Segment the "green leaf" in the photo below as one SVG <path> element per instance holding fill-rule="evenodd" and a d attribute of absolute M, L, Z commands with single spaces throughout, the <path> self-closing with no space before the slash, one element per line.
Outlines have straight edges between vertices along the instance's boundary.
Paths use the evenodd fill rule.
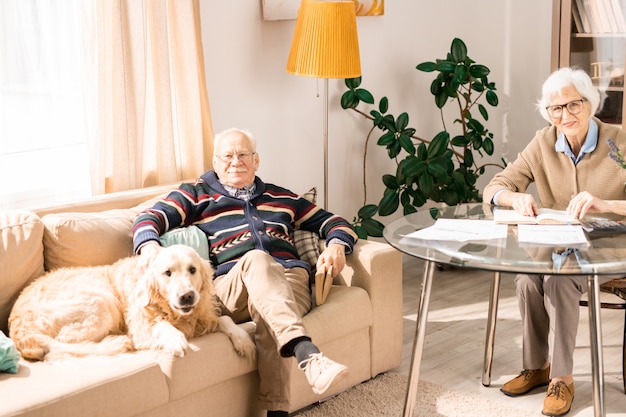
<path fill-rule="evenodd" d="M 428 146 L 428 158 L 431 159 L 443 154 L 448 147 L 449 137 L 449 133 L 445 131 L 441 131 L 436 135 Z"/>
<path fill-rule="evenodd" d="M 356 108 L 359 104 L 359 100 L 356 95 L 352 90 L 349 90 L 344 93 L 341 98 L 341 107 L 344 109 L 352 108 Z"/>
<path fill-rule="evenodd" d="M 480 133 L 484 132 L 485 128 L 484 127 L 478 120 L 474 119 L 469 119 L 467 123 L 469 127 L 479 133 Z"/>
<path fill-rule="evenodd" d="M 345 84 L 349 89 L 353 90 L 360 86 L 362 79 L 363 78 L 359 76 L 359 77 L 345 79 Z"/>
<path fill-rule="evenodd" d="M 485 121 L 488 121 L 489 118 L 488 113 L 486 109 L 483 104 L 478 104 L 479 111 Z"/>
<path fill-rule="evenodd" d="M 491 90 L 488 90 L 486 94 L 486 99 L 489 104 L 495 107 L 496 106 L 497 106 L 499 101 L 496 93 Z"/>
<path fill-rule="evenodd" d="M 401 146 L 408 154 L 413 155 L 416 153 L 416 149 L 411 138 L 408 136 L 404 134 L 399 134 L 401 135 L 397 138 Z"/>
<path fill-rule="evenodd" d="M 418 64 L 416 67 L 417 70 L 425 72 L 431 72 L 435 71 L 436 67 L 436 64 L 433 62 L 425 62 Z"/>
<path fill-rule="evenodd" d="M 408 157 L 403 160 L 399 167 L 398 167 L 402 174 L 404 178 L 410 179 L 421 175 L 424 171 L 425 166 L 424 162 L 414 157 Z"/>
<path fill-rule="evenodd" d="M 386 174 L 382 176 L 382 181 L 386 187 L 390 189 L 395 190 L 399 188 L 399 184 L 396 177 L 390 174 Z"/>
<path fill-rule="evenodd" d="M 427 165 L 427 172 L 435 178 L 438 179 L 445 178 L 447 174 L 447 170 L 446 165 L 445 163 L 436 162 L 432 162 L 428 164 Z M 426 175 L 422 175 L 422 177 L 428 176 Z M 421 176 L 420 179 L 421 180 Z M 421 185 L 421 181 L 420 182 Z"/>
<path fill-rule="evenodd" d="M 400 153 L 402 149 L 399 141 L 394 141 L 392 144 L 387 147 L 389 158 L 393 158 L 397 157 Z"/>
<path fill-rule="evenodd" d="M 355 90 L 357 98 L 362 101 L 369 104 L 374 104 L 374 98 L 372 94 L 367 90 L 363 89 L 359 89 Z"/>
<path fill-rule="evenodd" d="M 357 235 L 359 239 L 366 240 L 367 240 L 368 236 L 367 232 L 366 232 L 365 228 L 359 225 L 353 225 L 353 228 Z"/>
<path fill-rule="evenodd" d="M 407 113 L 403 112 L 397 117 L 396 122 L 396 131 L 400 131 L 404 130 L 407 126 L 408 125 L 409 117 Z"/>
<path fill-rule="evenodd" d="M 489 155 L 493 155 L 494 149 L 494 145 L 493 141 L 489 138 L 485 138 L 483 141 L 482 147 L 487 154 Z"/>
<path fill-rule="evenodd" d="M 444 90 L 440 90 L 435 96 L 435 100 L 436 106 L 440 109 L 444 107 L 447 102 L 448 98 L 447 94 Z"/>
<path fill-rule="evenodd" d="M 473 153 L 472 152 L 470 148 L 466 148 L 464 152 L 464 165 L 468 167 L 470 167 L 473 165 L 474 161 Z"/>
<path fill-rule="evenodd" d="M 449 61 L 448 61 L 441 60 L 436 63 L 435 69 L 441 72 L 446 73 L 453 73 L 456 67 L 456 63 Z"/>
<path fill-rule="evenodd" d="M 483 65 L 478 64 L 474 64 L 469 67 L 469 71 L 470 75 L 474 78 L 481 78 L 486 76 L 490 73 L 490 69 L 487 67 Z"/>
<path fill-rule="evenodd" d="M 461 135 L 457 135 L 451 140 L 451 144 L 454 146 L 459 147 L 464 147 L 466 146 L 468 142 L 465 136 Z"/>
<path fill-rule="evenodd" d="M 464 65 L 460 65 L 456 67 L 454 75 L 454 82 L 456 83 L 455 90 L 458 88 L 458 85 L 464 84 L 468 82 L 469 80 L 467 67 L 463 66 Z"/>
<path fill-rule="evenodd" d="M 403 206 L 403 213 L 405 216 L 413 213 L 417 212 L 417 210 L 414 206 L 410 204 L 407 204 Z"/>
<path fill-rule="evenodd" d="M 422 191 L 423 193 L 427 195 L 431 193 L 433 186 L 433 178 L 429 175 L 424 174 L 419 177 L 418 182 L 419 187 Z"/>
<path fill-rule="evenodd" d="M 384 195 L 379 204 L 379 214 L 382 216 L 387 216 L 392 214 L 398 209 L 399 205 L 399 197 L 398 193 L 394 191 L 395 192 L 388 192 Z"/>
<path fill-rule="evenodd" d="M 379 137 L 377 144 L 380 146 L 388 146 L 394 142 L 395 141 L 395 137 L 393 132 L 388 131 Z"/>
<path fill-rule="evenodd" d="M 467 56 L 467 48 L 464 42 L 460 38 L 456 38 L 452 40 L 451 50 L 451 54 L 456 63 L 463 63 Z"/>
<path fill-rule="evenodd" d="M 362 219 L 368 219 L 372 217 L 376 214 L 378 210 L 378 206 L 374 204 L 370 204 L 363 206 L 358 212 L 358 217 Z"/>
<path fill-rule="evenodd" d="M 376 237 L 382 237 L 383 235 L 384 225 L 377 220 L 370 218 L 363 221 L 362 224 L 363 228 L 365 229 L 369 236 Z"/>
<path fill-rule="evenodd" d="M 388 99 L 385 95 L 385 97 L 382 97 L 379 103 L 379 108 L 380 112 L 384 114 L 387 113 L 389 104 L 388 103 Z"/>

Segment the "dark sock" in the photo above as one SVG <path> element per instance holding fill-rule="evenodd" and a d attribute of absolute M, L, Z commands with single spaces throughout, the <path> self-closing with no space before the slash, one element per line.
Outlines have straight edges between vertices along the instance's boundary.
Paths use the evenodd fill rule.
<path fill-rule="evenodd" d="M 309 356 L 313 354 L 320 353 L 319 349 L 309 340 L 303 340 L 296 345 L 294 349 L 294 355 L 298 364 L 305 360 L 309 358 Z"/>
<path fill-rule="evenodd" d="M 288 413 L 289 412 L 276 410 L 272 411 L 268 410 L 267 413 L 267 417 L 288 417 Z"/>

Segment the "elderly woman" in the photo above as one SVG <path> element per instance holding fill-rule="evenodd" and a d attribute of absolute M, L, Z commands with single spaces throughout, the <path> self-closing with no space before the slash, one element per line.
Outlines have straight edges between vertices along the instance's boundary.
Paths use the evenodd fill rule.
<path fill-rule="evenodd" d="M 625 171 L 607 155 L 611 152 L 606 139 L 611 139 L 623 152 L 626 148 L 626 133 L 616 126 L 608 125 L 593 117 L 599 107 L 600 97 L 589 76 L 581 69 L 563 68 L 552 73 L 544 83 L 537 109 L 551 125 L 540 130 L 515 160 L 493 178 L 484 190 L 483 200 L 512 208 L 523 215 L 537 215 L 538 204 L 532 194 L 526 193 L 527 187 L 534 181 L 541 206 L 566 208 L 570 214 L 582 219 L 588 213 L 612 213 L 626 215 Z M 585 276 L 538 276 L 519 274 L 515 280 L 523 328 L 523 371 L 516 377 L 502 386 L 501 391 L 510 396 L 522 395 L 536 387 L 549 385 L 541 413 L 550 416 L 560 416 L 569 412 L 574 395 L 573 368 L 573 356 L 579 318 L 579 300 L 587 288 Z"/>

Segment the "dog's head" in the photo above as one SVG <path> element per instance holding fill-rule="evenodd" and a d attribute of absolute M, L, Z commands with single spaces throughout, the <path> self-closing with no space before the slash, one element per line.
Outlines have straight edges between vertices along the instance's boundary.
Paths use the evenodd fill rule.
<path fill-rule="evenodd" d="M 212 283 L 213 269 L 208 261 L 201 258 L 193 248 L 183 245 L 173 245 L 162 249 L 151 261 L 147 269 L 149 298 L 151 303 L 161 299 L 166 301 L 171 310 L 181 315 L 186 315 L 191 313 L 200 301 L 201 295 L 213 297 Z"/>

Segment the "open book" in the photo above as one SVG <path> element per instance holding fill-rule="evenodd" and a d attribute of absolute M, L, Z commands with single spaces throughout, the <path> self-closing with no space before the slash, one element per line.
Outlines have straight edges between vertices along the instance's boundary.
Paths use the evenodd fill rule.
<path fill-rule="evenodd" d="M 580 224 L 580 221 L 563 210 L 557 210 L 545 208 L 539 209 L 539 214 L 536 216 L 525 216 L 520 214 L 514 210 L 509 209 L 498 208 L 494 210 L 494 221 L 498 224 Z"/>

